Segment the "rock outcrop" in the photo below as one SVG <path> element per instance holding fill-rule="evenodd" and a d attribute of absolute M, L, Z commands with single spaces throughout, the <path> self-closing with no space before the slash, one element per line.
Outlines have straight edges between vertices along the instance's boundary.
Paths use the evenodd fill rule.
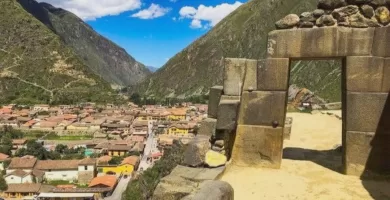
<path fill-rule="evenodd" d="M 233 200 L 233 189 L 228 183 L 221 181 L 217 181 L 217 180 L 224 170 L 224 167 L 214 168 L 195 168 L 187 167 L 179 165 L 167 176 L 161 179 L 161 180 L 154 192 L 152 200 L 181 200 L 179 199 L 188 200 Z"/>
<path fill-rule="evenodd" d="M 365 1 L 351 0 L 347 1 L 343 0 L 320 0 L 318 4 L 318 9 L 311 12 L 304 12 L 299 17 L 294 14 L 290 14 L 275 23 L 277 29 L 306 28 L 312 28 L 328 26 L 341 26 L 357 28 L 378 27 L 387 26 L 390 22 L 390 12 L 388 8 L 390 5 L 387 1 L 383 1 L 369 0 Z"/>

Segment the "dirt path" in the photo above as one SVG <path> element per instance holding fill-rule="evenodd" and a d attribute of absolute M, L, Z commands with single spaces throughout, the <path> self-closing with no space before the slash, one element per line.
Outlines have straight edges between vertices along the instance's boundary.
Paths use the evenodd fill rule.
<path fill-rule="evenodd" d="M 284 155 L 281 170 L 244 168 L 231 167 L 221 179 L 228 182 L 234 187 L 235 199 L 256 200 L 262 199 L 273 200 L 326 200 L 330 199 L 335 200 L 355 200 L 378 199 L 390 199 L 390 183 L 382 181 L 366 181 L 362 182 L 358 177 L 344 175 L 339 173 L 341 166 L 341 153 L 336 151 L 332 150 L 336 144 L 341 144 L 341 121 L 334 116 L 319 113 L 315 115 L 299 113 L 290 113 L 287 115 L 293 117 L 293 123 L 291 139 L 284 142 Z"/>

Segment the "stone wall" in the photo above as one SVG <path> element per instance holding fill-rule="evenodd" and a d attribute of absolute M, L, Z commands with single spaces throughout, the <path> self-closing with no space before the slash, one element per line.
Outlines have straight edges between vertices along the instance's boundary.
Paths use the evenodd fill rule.
<path fill-rule="evenodd" d="M 79 171 L 78 174 L 78 182 L 81 184 L 88 184 L 95 176 L 95 172 L 93 171 Z"/>
<path fill-rule="evenodd" d="M 224 82 L 222 86 L 211 87 L 209 106 L 209 118 L 202 123 L 202 128 L 209 127 L 208 130 L 202 130 L 200 134 L 210 134 L 213 142 L 221 139 L 225 140 L 225 153 L 234 165 L 243 166 L 280 168 L 282 158 L 283 138 L 288 138 L 289 125 L 285 126 L 286 120 L 286 109 L 290 61 L 294 59 L 330 59 L 335 58 L 343 60 L 342 75 L 342 90 L 343 120 L 342 141 L 344 173 L 354 175 L 365 175 L 375 173 L 390 173 L 390 148 L 387 144 L 390 140 L 390 104 L 388 98 L 390 87 L 390 26 L 371 28 L 355 28 L 334 26 L 321 28 L 277 30 L 269 33 L 268 42 L 268 58 L 260 60 L 225 58 Z"/>
<path fill-rule="evenodd" d="M 281 104 L 285 104 L 287 98 L 286 93 L 288 82 L 288 72 L 289 59 L 279 59 L 259 60 L 247 59 L 225 58 L 224 81 L 223 86 L 215 86 L 210 88 L 208 111 L 208 118 L 201 123 L 199 135 L 208 135 L 213 146 L 221 146 L 219 141 L 223 141 L 224 147 L 223 152 L 235 165 L 244 166 L 261 166 L 265 166 L 277 168 L 280 166 L 282 142 L 283 138 L 289 139 L 292 125 L 292 119 L 286 120 L 286 127 L 283 132 L 283 126 L 285 123 L 285 112 L 286 106 L 280 107 L 273 107 L 274 103 Z M 266 68 L 270 64 L 277 64 L 275 68 Z"/>

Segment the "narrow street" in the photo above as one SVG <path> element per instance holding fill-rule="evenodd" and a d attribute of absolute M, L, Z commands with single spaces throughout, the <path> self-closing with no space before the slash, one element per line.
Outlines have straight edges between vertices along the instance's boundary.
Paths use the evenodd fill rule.
<path fill-rule="evenodd" d="M 150 163 L 147 162 L 147 158 L 148 156 L 152 151 L 155 145 L 154 133 L 152 130 L 153 126 L 153 121 L 149 121 L 148 124 L 148 131 L 149 135 L 147 139 L 145 147 L 143 156 L 140 162 L 140 164 L 138 168 L 138 171 L 145 170 L 150 167 Z"/>
<path fill-rule="evenodd" d="M 122 177 L 119 181 L 114 191 L 111 196 L 104 198 L 104 200 L 121 200 L 123 192 L 126 190 L 128 184 L 131 179 L 131 176 L 129 176 L 126 178 Z"/>

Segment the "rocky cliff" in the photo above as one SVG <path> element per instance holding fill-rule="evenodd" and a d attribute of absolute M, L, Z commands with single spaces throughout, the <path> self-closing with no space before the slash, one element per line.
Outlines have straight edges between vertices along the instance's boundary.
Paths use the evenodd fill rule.
<path fill-rule="evenodd" d="M 145 66 L 137 61 L 126 52 L 125 50 L 96 32 L 87 24 L 75 15 L 72 13 L 60 8 L 56 8 L 49 4 L 45 3 L 39 3 L 34 0 L 18 0 L 25 10 L 32 14 L 32 15 L 43 23 L 62 39 L 68 46 L 70 46 L 83 61 L 95 74 L 101 77 L 108 82 L 114 84 L 124 86 L 132 85 L 144 79 L 150 72 Z"/>
<path fill-rule="evenodd" d="M 266 54 L 267 43 L 267 33 L 275 29 L 275 22 L 284 16 L 291 13 L 301 13 L 308 10 L 315 10 L 318 0 L 252 0 L 243 5 L 229 15 L 219 23 L 205 35 L 200 38 L 172 58 L 157 72 L 152 75 L 146 80 L 140 84 L 138 90 L 145 95 L 160 97 L 175 96 L 182 97 L 200 94 L 207 94 L 209 87 L 222 83 L 223 57 L 247 58 L 254 59 L 264 58 Z M 292 63 L 291 83 L 307 88 L 330 101 L 340 101 L 340 61 L 298 61 Z"/>

